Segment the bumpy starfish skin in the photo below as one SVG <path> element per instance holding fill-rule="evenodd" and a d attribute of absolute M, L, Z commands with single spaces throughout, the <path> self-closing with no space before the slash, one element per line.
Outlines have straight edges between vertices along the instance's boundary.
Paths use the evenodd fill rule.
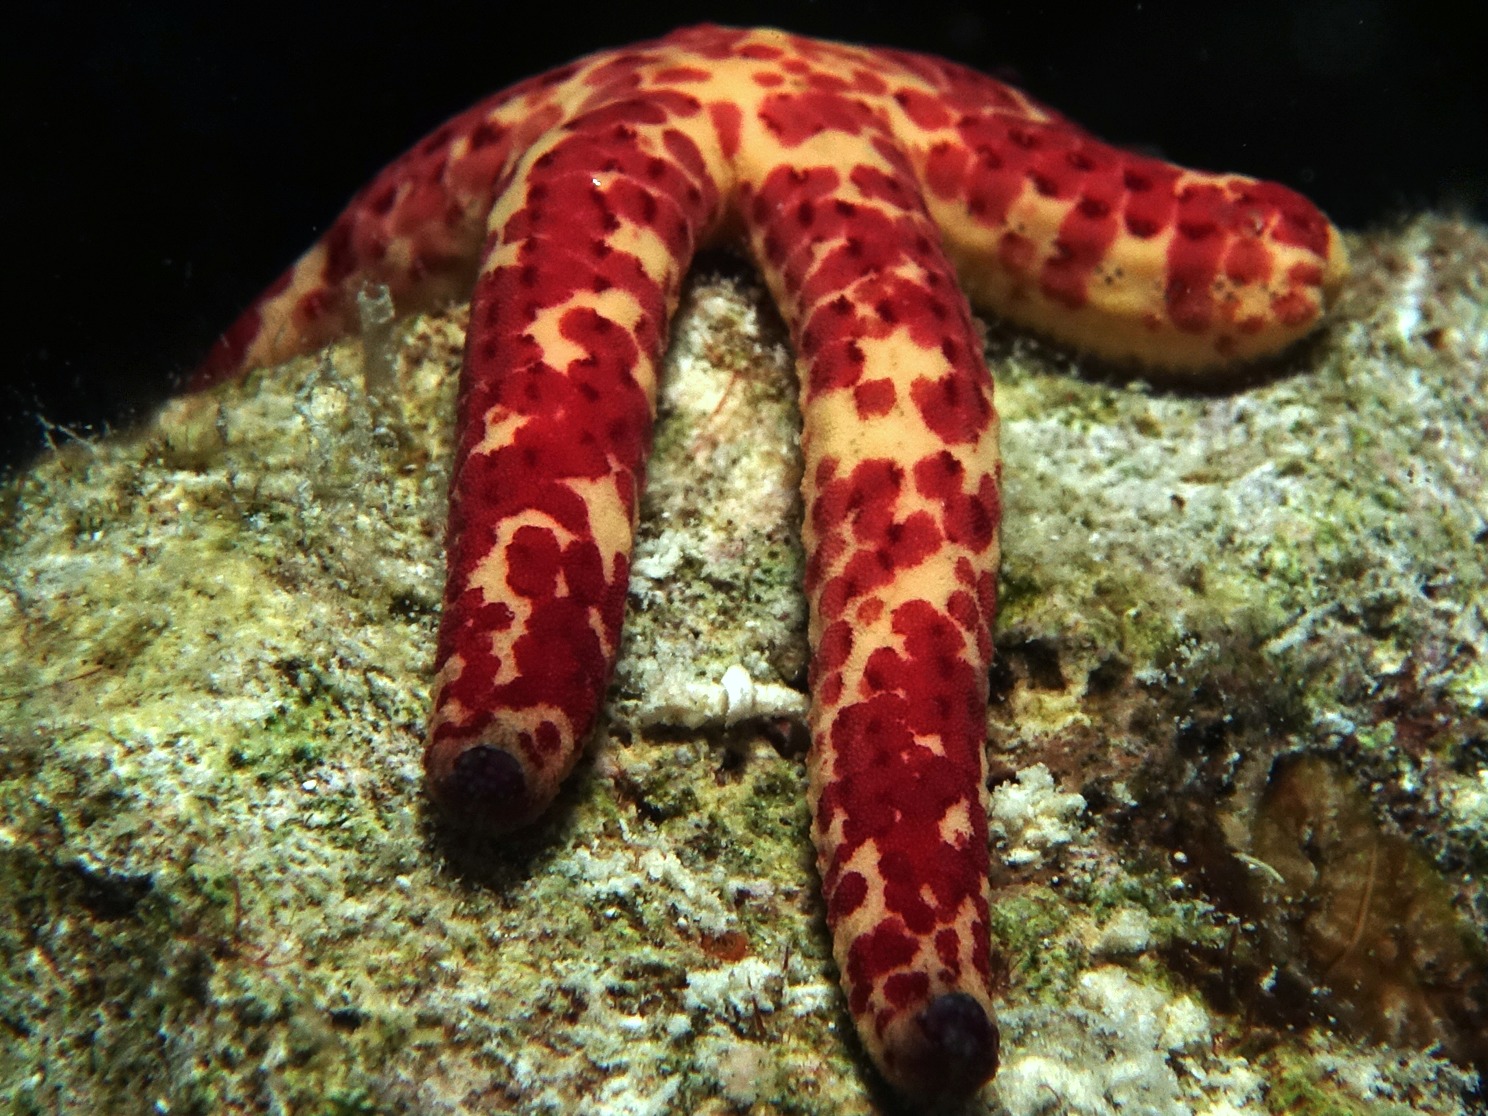
<path fill-rule="evenodd" d="M 550 803 L 594 723 L 619 640 L 639 490 L 649 445 L 658 366 L 683 275 L 698 246 L 723 240 L 745 243 L 790 327 L 799 354 L 812 660 L 810 791 L 820 871 L 843 989 L 865 1046 L 891 1083 L 913 1095 L 965 1094 L 995 1072 L 998 1042 L 989 983 L 984 728 L 998 557 L 999 461 L 992 386 L 959 284 L 997 313 L 1104 357 L 1193 371 L 1275 352 L 1312 329 L 1346 270 L 1338 233 L 1310 203 L 1285 188 L 1238 176 L 1201 174 L 1107 147 L 1014 89 L 938 59 L 754 31 L 697 27 L 642 45 L 592 56 L 514 87 L 456 117 L 378 175 L 311 250 L 232 327 L 197 376 L 199 386 L 308 350 L 356 328 L 355 294 L 369 281 L 386 285 L 403 311 L 474 293 L 459 407 L 448 535 L 448 576 L 425 764 L 431 796 L 450 811 L 496 830 L 529 822 Z"/>

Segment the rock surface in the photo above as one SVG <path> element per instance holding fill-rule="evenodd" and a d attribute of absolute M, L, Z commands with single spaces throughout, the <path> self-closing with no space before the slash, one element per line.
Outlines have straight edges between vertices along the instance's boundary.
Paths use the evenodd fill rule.
<path fill-rule="evenodd" d="M 700 267 L 674 331 L 620 662 L 605 723 L 555 812 L 528 834 L 478 847 L 440 829 L 419 792 L 420 732 L 440 589 L 445 462 L 463 311 L 419 318 L 168 408 L 136 432 L 54 452 L 0 491 L 0 1104 L 6 1112 L 867 1113 L 892 1106 L 853 1044 L 831 966 L 807 835 L 802 758 L 805 648 L 791 360 L 780 324 L 747 271 Z M 1162 1114 L 1472 1112 L 1484 1051 L 1488 822 L 1488 232 L 1457 221 L 1428 217 L 1351 242 L 1357 273 L 1330 332 L 1280 366 L 1200 394 L 1125 381 L 993 324 L 987 338 L 1005 430 L 1004 558 L 992 711 L 994 942 L 1004 962 L 1004 1070 L 979 1101 L 986 1111 Z"/>

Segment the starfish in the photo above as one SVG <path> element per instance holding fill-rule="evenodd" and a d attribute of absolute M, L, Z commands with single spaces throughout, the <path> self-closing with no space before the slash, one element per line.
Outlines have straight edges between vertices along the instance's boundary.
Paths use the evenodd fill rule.
<path fill-rule="evenodd" d="M 356 330 L 356 294 L 369 282 L 387 286 L 400 313 L 474 294 L 460 389 L 447 537 L 448 569 L 425 756 L 428 794 L 449 815 L 494 832 L 530 823 L 553 799 L 595 723 L 619 642 L 638 499 L 651 437 L 657 373 L 685 270 L 702 245 L 740 244 L 761 271 L 798 352 L 811 650 L 808 772 L 813 834 L 834 952 L 849 1010 L 865 1048 L 886 1079 L 904 1095 L 943 1100 L 970 1094 L 995 1073 L 999 1044 L 989 963 L 985 724 L 999 551 L 1000 469 L 993 391 L 965 296 L 1012 321 L 1103 359 L 1195 373 L 1276 353 L 1314 328 L 1347 271 L 1339 234 L 1310 202 L 1278 184 L 1191 171 L 1109 147 L 1015 89 L 936 57 L 818 41 L 773 31 L 699 27 L 574 62 L 494 95 L 444 124 L 365 186 L 320 240 L 227 330 L 192 382 L 198 388 L 301 353 Z"/>

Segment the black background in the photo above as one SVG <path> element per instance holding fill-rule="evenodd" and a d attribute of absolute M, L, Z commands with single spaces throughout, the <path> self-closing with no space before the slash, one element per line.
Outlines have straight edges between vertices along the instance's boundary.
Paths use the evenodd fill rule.
<path fill-rule="evenodd" d="M 115 425 L 168 394 L 235 313 L 310 243 L 362 181 L 447 116 L 518 79 L 589 51 L 647 38 L 688 22 L 767 23 L 826 37 L 930 51 L 1010 80 L 1105 138 L 1190 164 L 1278 179 L 1308 194 L 1345 227 L 1364 228 L 1430 205 L 1488 213 L 1488 39 L 1463 14 L 1473 5 L 1382 0 L 1252 0 L 1246 3 L 1115 2 L 1088 5 L 914 2 L 646 4 L 617 1 L 600 10 L 558 2 L 465 2 L 224 5 L 172 0 L 107 6 L 64 3 L 8 18 L 0 46 L 4 133 L 0 155 L 10 338 L 0 391 L 0 465 L 23 460 L 44 442 Z"/>

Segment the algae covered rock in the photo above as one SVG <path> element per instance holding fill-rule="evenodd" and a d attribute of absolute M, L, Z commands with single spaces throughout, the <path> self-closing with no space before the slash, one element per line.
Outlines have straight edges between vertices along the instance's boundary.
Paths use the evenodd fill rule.
<path fill-rule="evenodd" d="M 602 729 L 557 809 L 532 831 L 489 845 L 443 831 L 422 798 L 418 760 L 439 596 L 448 424 L 464 311 L 420 317 L 167 408 L 136 432 L 58 450 L 6 484 L 0 509 L 0 1098 L 12 1112 L 875 1112 L 890 1103 L 852 1042 L 829 957 L 809 847 L 802 762 L 805 652 L 791 354 L 753 276 L 719 264 L 695 276 L 673 334 L 623 647 Z M 1113 376 L 993 323 L 986 338 L 1004 424 L 1004 561 L 992 714 L 994 929 L 1003 972 L 1004 1071 L 978 1102 L 989 1113 L 1470 1112 L 1483 1063 L 1483 939 L 1488 920 L 1488 234 L 1463 223 L 1428 218 L 1351 243 L 1358 272 L 1328 334 L 1278 367 L 1198 393 Z"/>

